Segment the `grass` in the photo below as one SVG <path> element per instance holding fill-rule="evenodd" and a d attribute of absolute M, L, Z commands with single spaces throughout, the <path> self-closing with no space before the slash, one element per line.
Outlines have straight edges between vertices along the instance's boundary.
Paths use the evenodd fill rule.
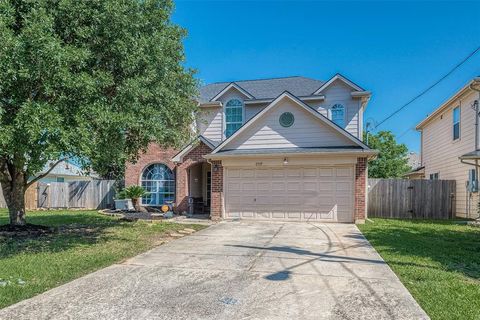
<path fill-rule="evenodd" d="M 115 218 L 101 215 L 94 211 L 44 211 L 46 212 L 27 212 L 27 222 L 37 224 L 59 227 L 58 233 L 33 237 L 0 237 L 0 308 L 4 307 L 33 296 L 99 269 L 121 261 L 145 251 L 159 244 L 167 231 L 182 229 L 188 227 L 199 230 L 204 227 L 197 225 L 183 225 L 172 223 L 122 222 Z M 7 212 L 0 210 L 0 225 L 8 223 Z"/>
<path fill-rule="evenodd" d="M 358 226 L 365 236 L 394 271 L 421 306 L 429 315 L 432 319 L 480 319 L 480 229 L 460 224 L 454 221 L 425 221 L 373 219 L 375 223 L 369 223 Z"/>

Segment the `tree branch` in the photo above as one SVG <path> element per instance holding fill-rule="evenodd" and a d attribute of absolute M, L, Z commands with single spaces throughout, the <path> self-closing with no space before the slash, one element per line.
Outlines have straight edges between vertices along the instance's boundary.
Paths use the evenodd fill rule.
<path fill-rule="evenodd" d="M 45 172 L 36 177 L 26 184 L 26 188 L 30 187 L 31 185 L 49 174 L 56 166 L 62 162 L 67 160 L 69 158 L 68 157 L 60 159 L 57 161 Z"/>

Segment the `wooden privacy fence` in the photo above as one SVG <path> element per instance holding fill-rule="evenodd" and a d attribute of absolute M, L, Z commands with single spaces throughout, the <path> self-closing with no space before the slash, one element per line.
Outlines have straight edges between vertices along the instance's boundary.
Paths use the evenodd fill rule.
<path fill-rule="evenodd" d="M 456 182 L 453 180 L 416 180 L 394 179 L 368 179 L 368 204 L 367 211 L 369 217 L 390 218 L 396 218 L 443 219 L 449 219 L 455 217 L 455 202 Z"/>
<path fill-rule="evenodd" d="M 27 210 L 32 210 L 37 209 L 38 198 L 37 195 L 37 187 L 38 187 L 37 183 L 34 183 L 26 190 L 25 195 L 25 206 Z M 0 208 L 7 208 L 7 205 L 3 195 L 3 193 L 0 185 Z"/>
<path fill-rule="evenodd" d="M 27 190 L 25 203 L 27 209 L 47 208 L 45 209 L 68 208 L 95 209 L 102 209 L 114 206 L 115 184 L 115 180 L 93 180 L 91 181 L 59 182 L 53 182 L 47 183 L 43 182 L 39 182 Z M 6 205 L 0 190 L 0 207 L 6 208 Z"/>

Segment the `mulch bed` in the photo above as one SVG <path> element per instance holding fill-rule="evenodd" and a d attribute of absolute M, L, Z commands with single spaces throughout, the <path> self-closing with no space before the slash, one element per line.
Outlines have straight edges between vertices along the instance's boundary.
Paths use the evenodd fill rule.
<path fill-rule="evenodd" d="M 13 226 L 8 224 L 6 225 L 0 225 L 0 236 L 37 236 L 55 233 L 58 231 L 56 228 L 40 225 L 30 224 L 28 223 L 24 225 L 15 225 Z"/>

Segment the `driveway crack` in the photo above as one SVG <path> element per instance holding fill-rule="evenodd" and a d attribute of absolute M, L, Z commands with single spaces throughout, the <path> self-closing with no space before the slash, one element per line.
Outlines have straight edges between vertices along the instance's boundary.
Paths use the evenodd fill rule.
<path fill-rule="evenodd" d="M 251 271 L 255 266 L 256 262 L 266 253 L 266 250 L 260 250 L 262 251 L 258 252 L 252 261 L 251 265 L 247 268 L 247 271 Z M 264 248 L 270 245 L 275 237 L 280 233 L 284 226 L 284 224 L 283 223 L 273 235 L 272 238 L 263 245 Z"/>

